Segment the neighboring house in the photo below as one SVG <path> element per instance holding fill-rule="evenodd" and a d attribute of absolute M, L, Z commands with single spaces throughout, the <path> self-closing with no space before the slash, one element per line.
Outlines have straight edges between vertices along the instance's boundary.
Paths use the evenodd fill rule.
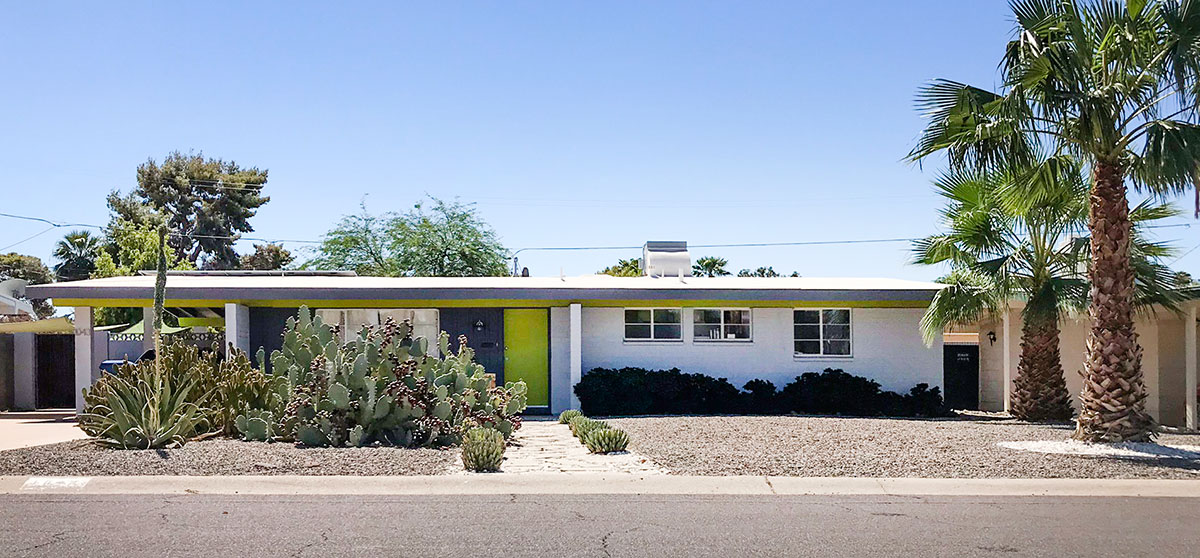
<path fill-rule="evenodd" d="M 285 320 L 304 304 L 326 320 L 352 328 L 392 318 L 413 320 L 419 333 L 430 336 L 443 329 L 454 339 L 466 334 L 479 362 L 503 381 L 524 380 L 529 386 L 529 405 L 554 412 L 579 406 L 571 388 L 587 370 L 598 367 L 673 368 L 727 378 L 738 387 L 751 378 L 766 378 L 781 386 L 803 372 L 837 368 L 878 381 L 884 389 L 905 391 L 919 383 L 942 387 L 942 339 L 927 347 L 917 325 L 939 284 L 901 280 L 856 278 L 691 278 L 691 262 L 684 243 L 646 243 L 642 268 L 654 274 L 641 277 L 586 276 L 582 277 L 397 278 L 361 277 L 342 272 L 176 272 L 167 281 L 167 306 L 222 314 L 227 342 L 250 353 L 279 348 Z M 57 307 L 75 307 L 76 337 L 92 336 L 92 308 L 105 306 L 144 307 L 152 305 L 154 276 L 138 276 L 89 280 L 29 287 L 30 296 L 52 298 Z M 95 380 L 98 363 L 105 358 L 94 344 L 76 349 L 76 393 Z"/>
<path fill-rule="evenodd" d="M 1200 292 L 1192 290 L 1178 313 L 1161 308 L 1139 313 L 1135 320 L 1135 329 L 1143 350 L 1142 367 L 1147 391 L 1146 408 L 1159 423 L 1171 426 L 1186 426 L 1193 429 L 1197 427 L 1197 372 L 1200 362 L 1197 352 L 1197 339 L 1200 333 L 1197 314 L 1200 310 Z M 982 410 L 1003 411 L 1008 409 L 1012 383 L 1016 376 L 1020 350 L 1020 336 L 1022 304 L 1016 301 L 1008 312 L 978 325 L 979 359 L 979 405 Z M 1069 316 L 1061 322 L 1060 351 L 1068 388 L 1073 395 L 1078 394 L 1082 386 L 1081 372 L 1089 323 L 1086 313 Z M 1078 399 L 1073 397 L 1072 401 L 1078 411 Z"/>

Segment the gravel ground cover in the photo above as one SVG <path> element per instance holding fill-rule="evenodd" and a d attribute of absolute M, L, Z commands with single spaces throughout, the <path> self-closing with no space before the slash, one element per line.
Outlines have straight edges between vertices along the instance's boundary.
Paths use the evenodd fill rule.
<path fill-rule="evenodd" d="M 105 475 L 324 475 L 428 475 L 447 474 L 460 465 L 458 449 L 409 449 L 382 447 L 352 448 L 299 448 L 292 444 L 212 439 L 188 443 L 183 448 L 166 450 L 114 450 L 105 448 L 90 440 L 80 440 L 0 452 L 0 475 L 100 476 Z"/>
<path fill-rule="evenodd" d="M 1152 461 L 1104 457 L 1044 454 L 998 447 L 998 442 L 1066 439 L 1072 431 L 1071 425 L 1031 425 L 1009 420 L 918 420 L 822 417 L 654 417 L 609 419 L 610 424 L 626 430 L 631 436 L 630 449 L 648 457 L 675 475 L 766 475 L 824 477 L 853 476 L 878 477 L 1027 478 L 1175 478 L 1200 479 L 1200 463 L 1190 460 L 1158 459 Z M 1200 445 L 1200 435 L 1162 434 L 1157 440 L 1163 444 L 1190 446 Z"/>

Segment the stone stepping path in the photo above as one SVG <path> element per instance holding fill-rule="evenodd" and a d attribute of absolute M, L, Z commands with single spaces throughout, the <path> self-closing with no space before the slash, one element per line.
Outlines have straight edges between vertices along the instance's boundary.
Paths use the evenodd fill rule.
<path fill-rule="evenodd" d="M 571 434 L 570 429 L 554 420 L 526 420 L 510 441 L 501 472 L 508 473 L 616 473 L 638 475 L 660 475 L 667 474 L 666 470 L 653 463 L 649 458 L 632 452 L 625 452 L 613 454 L 592 454 Z"/>

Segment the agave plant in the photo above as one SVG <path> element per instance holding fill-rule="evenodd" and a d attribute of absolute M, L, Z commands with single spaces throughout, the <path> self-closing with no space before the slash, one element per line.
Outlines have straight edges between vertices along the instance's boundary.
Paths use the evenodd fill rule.
<path fill-rule="evenodd" d="M 102 396 L 99 402 L 88 406 L 80 417 L 79 427 L 105 445 L 123 449 L 155 449 L 182 446 L 190 437 L 206 428 L 205 409 L 188 400 L 197 383 L 196 378 L 186 378 L 176 382 L 155 370 L 153 365 L 133 365 L 133 373 L 108 375 L 103 379 Z"/>

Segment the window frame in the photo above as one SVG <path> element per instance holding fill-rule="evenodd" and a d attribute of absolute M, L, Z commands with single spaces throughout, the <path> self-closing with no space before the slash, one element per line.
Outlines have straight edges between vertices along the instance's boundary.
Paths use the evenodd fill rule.
<path fill-rule="evenodd" d="M 855 342 L 853 308 L 845 307 L 822 307 L 818 308 L 804 307 L 793 308 L 793 319 L 792 324 L 793 328 L 792 345 L 794 359 L 847 359 L 854 358 Z M 824 354 L 824 344 L 827 340 L 824 335 L 823 312 L 828 310 L 846 311 L 848 318 L 848 338 L 844 339 L 849 343 L 849 352 L 845 354 Z M 821 352 L 816 354 L 800 353 L 795 350 L 795 342 L 800 341 L 813 341 L 813 339 L 796 339 L 795 329 L 796 325 L 815 325 L 813 324 L 796 324 L 795 319 L 795 311 L 816 311 L 818 315 L 818 330 L 820 337 L 817 341 Z M 827 339 L 831 341 L 842 341 L 842 339 Z"/>
<path fill-rule="evenodd" d="M 649 343 L 682 343 L 684 340 L 684 308 L 680 307 L 622 307 L 622 316 L 623 324 L 622 328 L 623 342 L 640 344 Z M 660 325 L 679 325 L 679 338 L 655 338 L 655 325 L 654 312 L 657 310 L 665 310 L 678 311 L 679 315 L 679 321 L 674 323 L 670 322 L 664 322 Z M 631 324 L 626 321 L 626 312 L 631 310 L 638 311 L 650 311 L 650 321 L 647 323 L 641 323 Z M 628 338 L 627 331 L 629 325 L 645 325 L 650 327 L 650 338 Z"/>
<path fill-rule="evenodd" d="M 692 311 L 691 330 L 693 343 L 752 343 L 754 340 L 754 322 L 753 309 L 749 307 L 693 307 L 689 309 Z M 713 339 L 709 337 L 701 337 L 696 335 L 695 330 L 697 324 L 714 325 L 719 325 L 706 322 L 697 322 L 695 318 L 697 311 L 707 311 L 717 311 L 720 316 L 720 321 L 719 326 L 722 333 L 722 337 L 717 339 Z M 725 327 L 728 325 L 746 325 L 749 331 L 747 338 L 730 338 L 724 337 Z M 747 313 L 750 319 L 748 323 L 744 324 L 726 324 L 725 319 L 725 311 L 743 311 Z"/>

